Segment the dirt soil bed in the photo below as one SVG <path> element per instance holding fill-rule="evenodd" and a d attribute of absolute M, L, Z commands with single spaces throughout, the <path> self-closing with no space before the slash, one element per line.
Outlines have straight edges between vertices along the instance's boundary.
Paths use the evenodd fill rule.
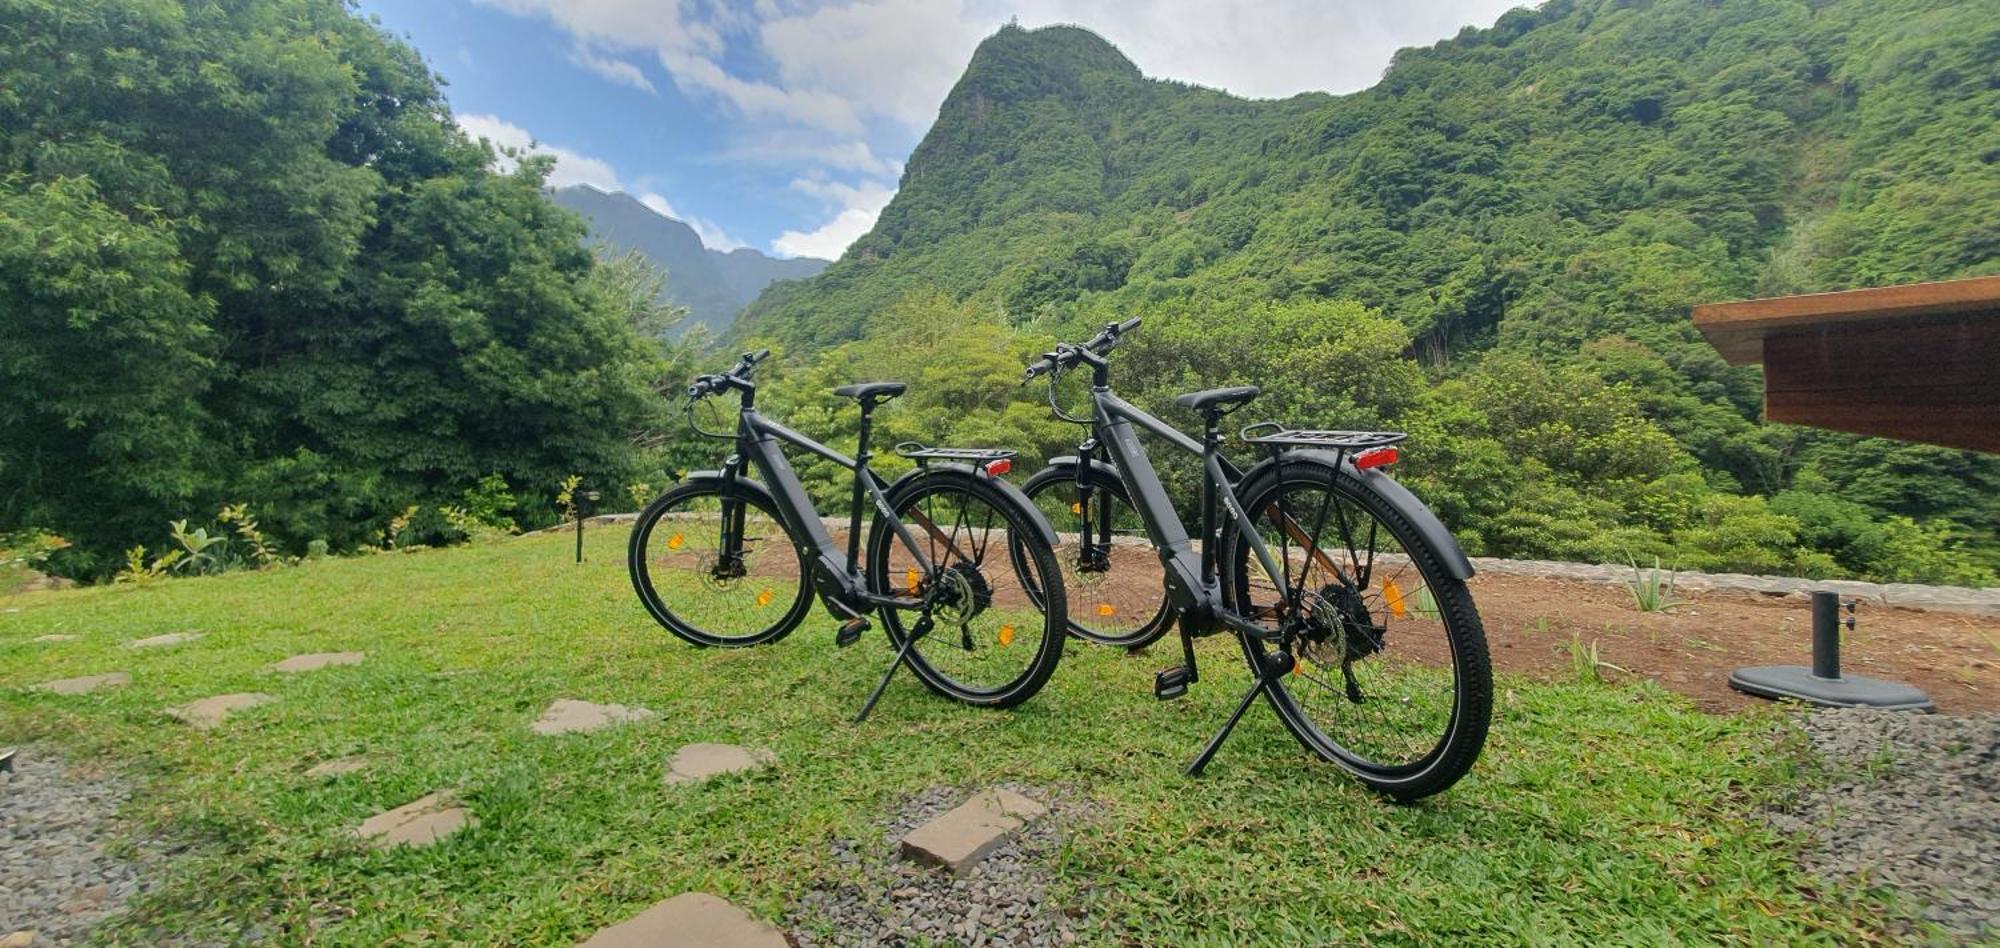
<path fill-rule="evenodd" d="M 1501 671 L 1545 677 L 1572 675 L 1572 648 L 1597 643 L 1599 661 L 1626 671 L 1600 666 L 1608 681 L 1641 675 L 1690 697 L 1706 711 L 1742 709 L 1762 700 L 1734 692 L 1726 683 L 1730 671 L 1747 664 L 1810 664 L 1810 604 L 1803 598 L 1714 593 L 1683 594 L 1681 604 L 1664 612 L 1640 613 L 1626 588 L 1603 584 L 1515 576 L 1479 575 L 1471 583 L 1496 665 Z M 2000 619 L 1863 605 L 1843 647 L 1843 671 L 1911 683 L 1929 692 L 1942 713 L 2000 711 Z"/>
<path fill-rule="evenodd" d="M 1572 649 L 1595 642 L 1603 676 L 1612 682 L 1640 675 L 1692 698 L 1705 711 L 1730 711 L 1764 701 L 1735 692 L 1726 682 L 1731 671 L 1745 665 L 1810 664 L 1810 601 L 1804 596 L 1751 594 L 1731 591 L 1675 592 L 1678 604 L 1663 612 L 1639 612 L 1626 586 L 1566 579 L 1481 573 L 1470 582 L 1498 670 L 1547 678 L 1573 675 Z M 1843 646 L 1843 671 L 1913 684 L 1929 693 L 1942 713 L 2000 712 L 2000 618 L 1941 611 L 1925 611 L 1863 602 Z M 1126 604 L 1155 603 L 1161 571 L 1148 548 L 1138 544 L 1113 550 L 1113 578 L 1093 595 Z M 796 578 L 796 563 L 789 557 L 779 556 L 763 561 L 772 576 Z M 846 530 L 834 528 L 835 543 L 844 546 Z"/>

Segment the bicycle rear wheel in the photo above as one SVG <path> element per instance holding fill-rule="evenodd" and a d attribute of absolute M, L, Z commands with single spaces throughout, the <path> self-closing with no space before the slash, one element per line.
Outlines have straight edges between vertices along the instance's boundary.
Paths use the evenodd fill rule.
<path fill-rule="evenodd" d="M 634 588 L 649 614 L 678 637 L 703 647 L 746 647 L 780 640 L 801 623 L 811 606 L 810 581 L 801 552 L 770 505 L 758 492 L 713 481 L 695 481 L 675 487 L 648 506 L 635 523 L 628 545 L 628 569 Z"/>
<path fill-rule="evenodd" d="M 1057 554 L 1072 615 L 1068 625 L 1072 634 L 1094 643 L 1137 650 L 1152 644 L 1169 628 L 1172 619 L 1164 583 L 1164 569 L 1147 536 L 1143 523 L 1130 503 L 1122 481 L 1107 470 L 1094 467 L 1084 475 L 1089 497 L 1079 487 L 1075 469 L 1051 467 L 1038 472 L 1022 489 L 1058 534 Z"/>
<path fill-rule="evenodd" d="M 867 571 L 871 592 L 904 600 L 905 606 L 880 608 L 878 615 L 893 644 L 899 647 L 914 635 L 909 663 L 926 686 L 936 693 L 970 705 L 1011 708 L 1040 691 L 1059 662 L 1067 632 L 1067 604 L 1054 553 L 1034 521 L 1033 509 L 971 473 L 938 472 L 903 482 L 888 497 L 890 508 L 923 555 L 919 557 L 879 515 L 871 531 Z"/>
<path fill-rule="evenodd" d="M 1289 459 L 1262 472 L 1239 492 L 1243 506 L 1284 574 L 1274 584 L 1248 545 L 1232 529 L 1222 551 L 1232 609 L 1276 631 L 1295 660 L 1295 671 L 1275 682 L 1269 693 L 1272 706 L 1301 743 L 1378 791 L 1409 801 L 1447 789 L 1469 770 L 1483 746 L 1492 707 L 1490 665 L 1481 623 L 1468 588 L 1444 567 L 1444 556 L 1394 503 L 1362 484 L 1350 470 L 1312 459 Z M 1271 645 L 1245 635 L 1243 645 L 1253 668 Z"/>

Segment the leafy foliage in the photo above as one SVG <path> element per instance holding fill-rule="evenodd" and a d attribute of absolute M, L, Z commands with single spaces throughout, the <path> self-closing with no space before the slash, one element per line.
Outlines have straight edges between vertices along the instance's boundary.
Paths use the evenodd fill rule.
<path fill-rule="evenodd" d="M 487 475 L 538 488 L 507 511 L 478 511 L 479 521 L 549 519 L 548 493 L 572 469 L 616 479 L 638 462 L 630 436 L 654 424 L 659 348 L 640 325 L 658 316 L 653 285 L 592 259 L 581 222 L 541 193 L 549 161 L 527 158 L 512 175 L 489 172 L 493 152 L 457 131 L 433 77 L 415 53 L 333 0 L 270 0 L 192 5 L 160 0 L 0 0 L 0 208 L 0 502 L 0 531 L 39 526 L 74 539 L 57 564 L 72 574 L 108 573 L 119 551 L 181 512 L 239 499 L 258 511 L 272 547 L 298 552 L 317 539 L 338 551 L 372 542 L 394 510 L 455 501 Z"/>

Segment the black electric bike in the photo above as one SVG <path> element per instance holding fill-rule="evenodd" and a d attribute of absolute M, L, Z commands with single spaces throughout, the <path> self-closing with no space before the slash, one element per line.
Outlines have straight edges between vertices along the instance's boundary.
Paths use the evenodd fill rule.
<path fill-rule="evenodd" d="M 1380 792 L 1408 801 L 1441 792 L 1466 774 L 1482 749 L 1492 709 L 1490 663 L 1479 617 L 1465 582 L 1473 569 L 1451 535 L 1421 502 L 1384 472 L 1406 436 L 1399 432 L 1295 430 L 1270 422 L 1245 427 L 1238 436 L 1264 456 L 1245 470 L 1223 457 L 1222 418 L 1260 393 L 1253 385 L 1182 394 L 1175 402 L 1203 416 L 1202 438 L 1193 439 L 1118 397 L 1110 390 L 1107 354 L 1140 320 L 1111 324 L 1083 345 L 1061 344 L 1027 369 L 1027 378 L 1048 377 L 1051 406 L 1060 418 L 1090 426 L 1091 436 L 1077 456 L 1057 459 L 1028 483 L 1057 529 L 1066 595 L 1034 586 L 1030 592 L 1070 603 L 1074 635 L 1130 646 L 1149 642 L 1178 619 L 1184 664 L 1157 674 L 1154 692 L 1160 699 L 1180 698 L 1199 677 L 1193 639 L 1223 631 L 1237 635 L 1255 680 L 1232 714 L 1186 769 L 1200 774 L 1255 699 L 1262 694 L 1300 743 Z M 1199 541 L 1190 536 L 1135 432 L 1134 425 L 1202 459 Z M 1092 370 L 1091 417 L 1070 416 L 1057 403 L 1055 382 L 1078 364 Z"/>
<path fill-rule="evenodd" d="M 753 372 L 767 351 L 745 354 L 731 371 L 698 377 L 687 391 L 688 425 L 700 435 L 735 442 L 735 451 L 719 470 L 694 472 L 647 507 L 633 525 L 627 564 L 637 594 L 649 613 L 675 635 L 700 647 L 743 647 L 778 641 L 803 622 L 815 593 L 840 624 L 836 644 L 853 645 L 878 617 L 896 650 L 894 660 L 854 720 L 866 719 L 898 668 L 906 664 L 934 692 L 967 704 L 1011 708 L 1040 691 L 1061 659 L 1067 617 L 1050 527 L 1018 489 L 996 477 L 1010 467 L 1014 451 L 897 445 L 896 452 L 918 466 L 891 484 L 870 469 L 872 416 L 878 405 L 904 392 L 903 382 L 866 382 L 834 389 L 860 403 L 859 448 L 852 459 L 757 413 Z M 851 506 L 842 539 L 822 520 L 780 446 L 782 441 L 854 471 Z M 741 396 L 735 433 L 706 430 L 694 417 L 702 400 L 731 391 Z M 874 508 L 864 567 L 861 526 L 864 503 Z"/>

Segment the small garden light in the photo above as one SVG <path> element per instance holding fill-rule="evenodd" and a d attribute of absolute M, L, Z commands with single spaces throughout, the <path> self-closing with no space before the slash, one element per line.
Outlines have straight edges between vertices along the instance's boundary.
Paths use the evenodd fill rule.
<path fill-rule="evenodd" d="M 576 523 L 576 539 L 575 562 L 579 564 L 583 563 L 583 537 L 584 525 L 594 505 L 600 498 L 600 492 L 593 490 L 576 490 L 573 495 L 574 501 L 573 506 Z"/>

